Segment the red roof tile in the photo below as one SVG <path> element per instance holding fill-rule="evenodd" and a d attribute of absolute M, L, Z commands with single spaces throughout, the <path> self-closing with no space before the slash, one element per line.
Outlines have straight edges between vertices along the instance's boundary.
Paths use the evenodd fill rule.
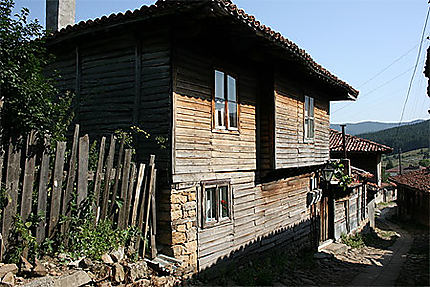
<path fill-rule="evenodd" d="M 392 148 L 372 141 L 354 136 L 346 134 L 346 146 L 347 152 L 373 152 L 388 153 L 392 152 Z M 331 129 L 330 132 L 329 144 L 330 148 L 330 152 L 342 152 L 342 133 L 336 130 Z"/>
<path fill-rule="evenodd" d="M 406 174 L 390 177 L 389 180 L 397 184 L 398 185 L 402 185 L 406 186 L 426 192 L 430 192 L 430 167 L 427 168 L 422 170 L 421 170 L 410 172 Z"/>
<path fill-rule="evenodd" d="M 294 43 L 277 32 L 257 21 L 254 16 L 247 14 L 244 10 L 240 9 L 229 0 L 209 0 L 210 4 L 214 4 L 252 29 L 257 34 L 261 34 L 266 38 L 276 44 L 281 46 L 289 53 L 305 64 L 306 68 L 310 70 L 311 73 L 333 85 L 339 86 L 344 89 L 354 98 L 358 97 L 359 92 L 351 86 L 342 80 L 314 61 L 310 55 L 300 48 Z M 158 0 L 155 5 L 147 6 L 143 6 L 139 9 L 132 11 L 129 10 L 124 13 L 113 14 L 92 20 L 82 21 L 74 25 L 70 25 L 51 35 L 51 39 L 57 38 L 58 39 L 67 34 L 74 32 L 80 32 L 90 27 L 115 24 L 128 22 L 137 19 L 142 19 L 157 16 L 157 13 L 161 15 L 167 15 L 163 12 L 170 13 L 177 13 L 174 7 L 182 8 L 200 1 L 173 1 L 166 1 Z"/>

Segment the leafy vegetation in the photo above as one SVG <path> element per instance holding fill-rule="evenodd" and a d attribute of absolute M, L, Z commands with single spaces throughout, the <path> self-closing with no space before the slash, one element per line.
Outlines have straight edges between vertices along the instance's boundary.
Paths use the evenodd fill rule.
<path fill-rule="evenodd" d="M 360 234 L 351 235 L 347 236 L 346 234 L 341 234 L 341 242 L 353 248 L 360 248 L 365 246 L 364 239 L 363 241 L 363 236 Z"/>
<path fill-rule="evenodd" d="M 368 139 L 391 147 L 394 149 L 394 153 L 398 153 L 398 149 L 401 148 L 403 152 L 429 147 L 430 127 L 430 120 L 429 120 L 415 124 L 407 125 L 388 129 L 372 133 L 364 133 L 357 136 Z"/>
<path fill-rule="evenodd" d="M 23 8 L 17 15 L 11 15 L 14 4 L 13 0 L 5 0 L 0 2 L 0 87 L 2 100 L 4 101 L 1 119 L 4 137 L 15 136 L 34 130 L 39 131 L 38 135 L 49 134 L 53 140 L 64 139 L 64 135 L 73 117 L 73 113 L 71 107 L 72 95 L 70 91 L 61 92 L 54 86 L 54 79 L 45 75 L 47 66 L 53 60 L 53 56 L 49 54 L 45 46 L 44 30 L 37 20 L 33 21 L 28 21 L 29 9 Z"/>

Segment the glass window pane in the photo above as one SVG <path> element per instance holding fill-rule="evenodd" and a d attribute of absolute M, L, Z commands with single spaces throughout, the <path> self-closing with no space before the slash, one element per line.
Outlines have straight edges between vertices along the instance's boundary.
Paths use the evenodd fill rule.
<path fill-rule="evenodd" d="M 314 98 L 309 98 L 309 115 L 310 117 L 314 117 Z"/>
<path fill-rule="evenodd" d="M 228 103 L 229 121 L 229 127 L 237 128 L 238 127 L 237 120 L 237 104 L 234 102 L 230 102 Z"/>
<path fill-rule="evenodd" d="M 304 103 L 305 109 L 304 111 L 305 115 L 305 119 L 308 115 L 309 105 L 309 97 L 307 96 L 305 96 L 305 105 Z"/>
<path fill-rule="evenodd" d="M 216 220 L 216 188 L 210 188 L 206 189 L 206 220 L 207 222 Z"/>
<path fill-rule="evenodd" d="M 309 121 L 309 138 L 314 138 L 314 121 L 315 120 L 311 119 Z"/>
<path fill-rule="evenodd" d="M 229 216 L 229 203 L 228 190 L 228 186 L 222 186 L 218 188 L 220 189 L 219 190 L 220 196 L 219 194 L 220 200 L 220 207 L 221 213 L 220 211 L 221 217 L 222 218 L 228 218 Z"/>
<path fill-rule="evenodd" d="M 216 99 L 215 102 L 215 126 L 218 127 L 225 127 L 225 101 L 223 100 Z"/>
<path fill-rule="evenodd" d="M 228 101 L 235 102 L 237 101 L 236 85 L 236 81 L 233 77 L 229 76 L 227 76 L 227 80 L 228 96 Z"/>
<path fill-rule="evenodd" d="M 224 92 L 224 73 L 219 71 L 215 71 L 215 98 L 220 99 L 225 99 Z"/>
<path fill-rule="evenodd" d="M 304 124 L 304 137 L 307 138 L 309 137 L 309 126 L 308 128 L 309 124 L 309 119 L 306 118 Z"/>

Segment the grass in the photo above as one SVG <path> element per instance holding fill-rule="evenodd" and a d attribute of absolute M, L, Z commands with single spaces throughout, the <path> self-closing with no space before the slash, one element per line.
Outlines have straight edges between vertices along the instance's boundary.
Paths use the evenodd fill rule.
<path fill-rule="evenodd" d="M 365 246 L 365 242 L 364 242 L 362 234 L 349 235 L 349 236 L 342 234 L 341 237 L 341 241 L 348 246 L 352 247 L 353 248 L 360 248 Z"/>
<path fill-rule="evenodd" d="M 402 153 L 402 167 L 406 167 L 410 165 L 414 165 L 414 166 L 418 165 L 419 161 L 422 160 L 425 152 L 429 153 L 429 148 L 422 148 L 418 149 Z M 399 163 L 398 161 L 398 157 L 397 153 L 392 155 L 388 155 L 390 156 L 383 155 L 382 160 L 382 165 L 385 167 L 388 162 L 389 158 L 392 162 L 394 167 L 397 167 Z"/>

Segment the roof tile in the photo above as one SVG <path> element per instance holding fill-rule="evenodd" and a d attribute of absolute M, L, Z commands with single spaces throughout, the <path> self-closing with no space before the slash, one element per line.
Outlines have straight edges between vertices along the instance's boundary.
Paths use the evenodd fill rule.
<path fill-rule="evenodd" d="M 346 146 L 347 152 L 374 152 L 387 153 L 392 152 L 392 148 L 372 141 L 354 136 L 346 134 Z M 331 129 L 330 132 L 329 144 L 330 146 L 330 152 L 342 152 L 342 133 L 336 130 Z"/>

